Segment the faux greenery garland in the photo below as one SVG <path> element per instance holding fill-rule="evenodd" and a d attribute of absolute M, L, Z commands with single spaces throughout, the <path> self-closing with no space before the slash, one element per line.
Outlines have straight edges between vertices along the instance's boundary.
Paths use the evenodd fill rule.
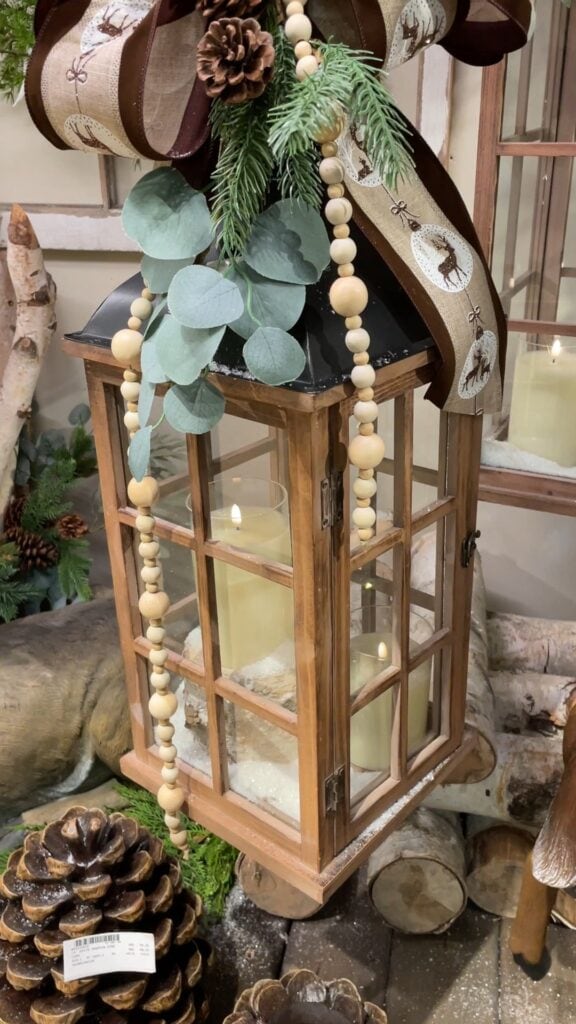
<path fill-rule="evenodd" d="M 31 0 L 4 0 L 0 4 L 0 93 L 10 100 L 14 101 L 24 81 L 26 64 L 34 42 L 33 26 L 34 4 Z"/>

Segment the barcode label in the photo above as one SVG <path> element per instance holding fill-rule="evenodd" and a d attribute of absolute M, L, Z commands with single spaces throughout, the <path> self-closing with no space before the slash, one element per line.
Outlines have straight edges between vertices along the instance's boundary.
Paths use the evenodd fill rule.
<path fill-rule="evenodd" d="M 114 932 L 91 935 L 68 940 L 63 943 L 63 972 L 65 981 L 71 981 L 119 971 L 130 971 L 138 973 L 154 973 L 156 969 L 154 938 L 152 933 L 132 932 Z"/>

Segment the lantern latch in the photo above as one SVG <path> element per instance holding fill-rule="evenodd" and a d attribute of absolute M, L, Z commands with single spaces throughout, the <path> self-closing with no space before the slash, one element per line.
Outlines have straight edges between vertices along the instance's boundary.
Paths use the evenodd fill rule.
<path fill-rule="evenodd" d="M 321 509 L 322 529 L 327 529 L 332 527 L 343 520 L 343 473 L 335 471 L 321 481 Z"/>
<path fill-rule="evenodd" d="M 462 543 L 461 554 L 461 564 L 463 568 L 467 568 L 470 566 L 474 553 L 477 548 L 477 540 L 481 535 L 480 529 L 469 533 Z"/>
<path fill-rule="evenodd" d="M 344 799 L 345 793 L 345 767 L 341 766 L 331 775 L 325 781 L 325 814 L 335 814 L 339 806 Z"/>

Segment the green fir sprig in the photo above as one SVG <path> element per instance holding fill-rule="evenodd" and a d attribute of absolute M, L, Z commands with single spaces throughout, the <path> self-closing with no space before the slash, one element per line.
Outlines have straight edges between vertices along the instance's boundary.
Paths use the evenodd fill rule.
<path fill-rule="evenodd" d="M 29 0 L 3 0 L 0 4 L 0 94 L 13 102 L 24 81 L 26 63 L 34 43 L 33 25 L 34 3 Z"/>
<path fill-rule="evenodd" d="M 9 543 L 0 543 L 0 622 L 9 622 L 17 617 L 20 607 L 26 602 L 40 596 L 40 589 L 32 583 L 18 577 L 19 567 L 18 551 L 15 544 Z"/>

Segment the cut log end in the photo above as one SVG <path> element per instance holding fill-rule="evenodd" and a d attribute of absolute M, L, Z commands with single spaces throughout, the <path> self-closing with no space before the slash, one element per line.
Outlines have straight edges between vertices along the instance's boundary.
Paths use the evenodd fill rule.
<path fill-rule="evenodd" d="M 269 914 L 291 920 L 302 920 L 311 917 L 321 909 L 322 904 L 298 890 L 285 881 L 241 853 L 237 860 L 235 870 L 237 879 L 245 895 L 259 908 Z"/>
<path fill-rule="evenodd" d="M 530 834 L 514 827 L 505 825 L 495 825 L 468 838 L 468 872 L 466 882 L 470 898 L 481 909 L 505 918 L 513 918 L 516 912 L 522 881 L 524 866 L 533 844 L 533 839 Z"/>

